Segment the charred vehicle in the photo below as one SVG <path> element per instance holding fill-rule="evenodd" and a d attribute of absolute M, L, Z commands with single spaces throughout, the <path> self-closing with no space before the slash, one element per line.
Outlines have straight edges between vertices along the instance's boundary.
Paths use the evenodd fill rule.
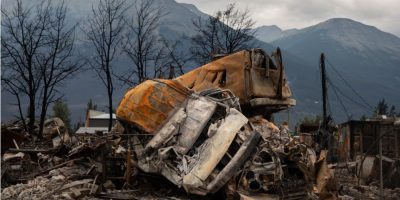
<path fill-rule="evenodd" d="M 215 89 L 205 90 L 200 93 L 194 93 L 182 86 L 175 80 L 149 80 L 130 91 L 125 97 L 117 111 L 120 120 L 124 121 L 128 130 L 144 134 L 144 136 L 134 136 L 135 150 L 138 160 L 138 167 L 146 173 L 159 173 L 176 185 L 183 188 L 189 193 L 203 195 L 217 192 L 235 174 L 254 150 L 261 136 L 251 128 L 246 117 L 240 111 L 239 100 L 228 90 Z M 143 116 L 147 116 L 148 120 L 135 120 L 144 119 Z M 140 99 L 140 101 L 132 101 L 132 99 Z M 148 138 L 146 133 L 153 136 Z"/>
<path fill-rule="evenodd" d="M 148 80 L 127 92 L 120 103 L 116 112 L 117 118 L 133 138 L 133 149 L 137 159 L 137 167 L 144 172 L 160 174 L 177 186 L 185 189 L 187 193 L 201 195 L 212 194 L 218 191 L 224 186 L 233 184 L 232 188 L 239 191 L 273 193 L 286 197 L 303 199 L 312 188 L 314 170 L 315 154 L 310 148 L 293 142 L 287 134 L 283 136 L 278 128 L 269 127 L 270 123 L 266 120 L 272 113 L 295 105 L 295 100 L 291 98 L 291 92 L 285 77 L 279 48 L 273 55 L 275 62 L 261 49 L 242 51 L 223 57 L 189 72 L 173 80 Z"/>
<path fill-rule="evenodd" d="M 285 76 L 284 67 L 282 63 L 282 56 L 279 48 L 272 54 L 272 58 L 261 49 L 244 50 L 223 57 L 186 73 L 176 79 L 184 86 L 195 91 L 200 92 L 206 89 L 217 88 L 228 89 L 234 93 L 239 99 L 244 113 L 248 116 L 250 115 L 261 114 L 268 117 L 273 113 L 295 105 L 296 101 L 291 96 L 291 91 Z"/>

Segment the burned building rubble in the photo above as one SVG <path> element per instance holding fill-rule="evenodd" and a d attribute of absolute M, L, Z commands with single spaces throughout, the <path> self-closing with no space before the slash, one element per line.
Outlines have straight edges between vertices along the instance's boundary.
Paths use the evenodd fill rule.
<path fill-rule="evenodd" d="M 26 134 L 22 125 L 17 123 L 2 126 L 2 189 L 1 193 L 2 199 L 222 199 L 356 199 L 360 197 L 364 199 L 377 199 L 375 186 L 355 185 L 353 176 L 354 166 L 327 163 L 327 151 L 316 152 L 310 145 L 291 136 L 285 128 L 279 128 L 268 120 L 272 113 L 295 105 L 295 100 L 291 98 L 291 92 L 284 75 L 282 57 L 279 50 L 274 53 L 272 58 L 261 49 L 252 49 L 238 52 L 218 59 L 172 80 L 155 79 L 146 81 L 129 90 L 122 99 L 116 111 L 117 122 L 109 133 L 102 135 L 93 134 L 83 139 L 69 133 L 60 119 L 56 118 L 47 120 L 43 140 L 37 140 Z M 397 199 L 400 195 L 400 191 L 395 188 L 386 190 L 385 199 Z M 371 191 L 370 196 L 361 196 L 362 191 Z"/>

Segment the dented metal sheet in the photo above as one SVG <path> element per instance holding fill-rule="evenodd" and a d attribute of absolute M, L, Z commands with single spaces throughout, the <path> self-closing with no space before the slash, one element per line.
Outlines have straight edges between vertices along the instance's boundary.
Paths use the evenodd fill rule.
<path fill-rule="evenodd" d="M 226 117 L 221 125 L 218 129 L 214 136 L 213 136 L 205 142 L 207 147 L 200 155 L 199 160 L 195 167 L 191 171 L 190 173 L 184 176 L 183 181 L 183 185 L 186 191 L 191 191 L 203 185 L 205 180 L 206 180 L 222 158 L 227 151 L 237 133 L 243 125 L 249 121 L 245 116 L 235 109 L 231 108 L 229 111 L 229 115 Z"/>
<path fill-rule="evenodd" d="M 178 134 L 181 125 L 186 118 L 187 116 L 183 108 L 180 108 L 171 118 L 155 135 L 145 147 L 145 151 L 149 151 L 151 149 L 156 149 L 162 146 L 168 142 L 174 135 Z"/>
<path fill-rule="evenodd" d="M 161 128 L 165 124 L 169 117 L 175 113 L 187 99 L 191 92 L 191 91 L 174 80 L 148 80 L 128 91 L 121 101 L 117 109 L 116 114 L 117 118 L 122 121 L 131 124 L 148 133 L 153 133 Z"/>
<path fill-rule="evenodd" d="M 187 117 L 180 129 L 180 134 L 177 143 L 174 148 L 178 152 L 182 154 L 186 154 L 198 138 L 201 133 L 209 120 L 214 113 L 217 106 L 216 102 L 210 100 L 204 97 L 199 96 L 199 97 L 189 99 L 186 108 Z"/>
<path fill-rule="evenodd" d="M 250 53 L 247 51 L 241 51 L 236 53 L 222 58 L 195 69 L 175 79 L 181 83 L 181 84 L 198 92 L 208 89 L 216 88 L 229 89 L 237 96 L 242 100 L 246 100 L 245 87 L 245 76 L 244 72 L 246 65 L 250 65 Z"/>
<path fill-rule="evenodd" d="M 242 145 L 231 160 L 224 168 L 207 186 L 207 190 L 213 193 L 217 192 L 224 185 L 234 176 L 246 160 L 254 150 L 259 142 L 261 137 L 259 133 L 253 131 L 249 137 L 247 139 Z"/>

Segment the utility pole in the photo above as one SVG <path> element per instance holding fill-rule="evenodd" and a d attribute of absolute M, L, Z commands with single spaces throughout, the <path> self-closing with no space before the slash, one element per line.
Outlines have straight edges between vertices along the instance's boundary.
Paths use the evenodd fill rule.
<path fill-rule="evenodd" d="M 323 128 L 327 128 L 327 92 L 326 79 L 325 62 L 325 58 L 324 53 L 321 53 L 320 58 L 320 67 L 321 73 L 322 89 L 323 107 L 323 125 L 322 123 Z"/>
<path fill-rule="evenodd" d="M 381 199 L 384 199 L 383 182 L 383 168 L 382 155 L 383 157 L 382 152 L 382 132 L 380 127 L 378 128 L 379 134 L 379 157 L 380 173 L 380 193 Z"/>
<path fill-rule="evenodd" d="M 329 122 L 327 111 L 327 79 L 325 65 L 325 58 L 324 53 L 321 53 L 320 58 L 320 64 L 322 87 L 323 110 L 323 121 L 320 130 L 320 134 L 319 138 L 320 142 L 322 148 L 328 150 L 328 153 L 327 158 L 328 162 L 331 162 L 333 157 L 332 146 L 332 136 L 328 129 L 328 120 Z"/>

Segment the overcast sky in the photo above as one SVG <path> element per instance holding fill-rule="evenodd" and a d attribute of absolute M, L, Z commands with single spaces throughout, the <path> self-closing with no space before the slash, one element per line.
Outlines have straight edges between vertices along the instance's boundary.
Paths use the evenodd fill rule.
<path fill-rule="evenodd" d="M 267 25 L 276 25 L 283 29 L 297 28 L 301 28 L 312 25 L 330 18 L 341 17 L 350 18 L 363 23 L 374 26 L 384 31 L 392 33 L 400 37 L 400 0 L 241 0 L 243 1 L 235 0 L 176 0 L 179 2 L 189 3 L 193 4 L 202 11 L 208 14 L 212 14 L 219 10 L 224 9 L 228 3 L 236 3 L 237 7 L 243 9 L 248 8 L 256 22 L 256 26 Z"/>

